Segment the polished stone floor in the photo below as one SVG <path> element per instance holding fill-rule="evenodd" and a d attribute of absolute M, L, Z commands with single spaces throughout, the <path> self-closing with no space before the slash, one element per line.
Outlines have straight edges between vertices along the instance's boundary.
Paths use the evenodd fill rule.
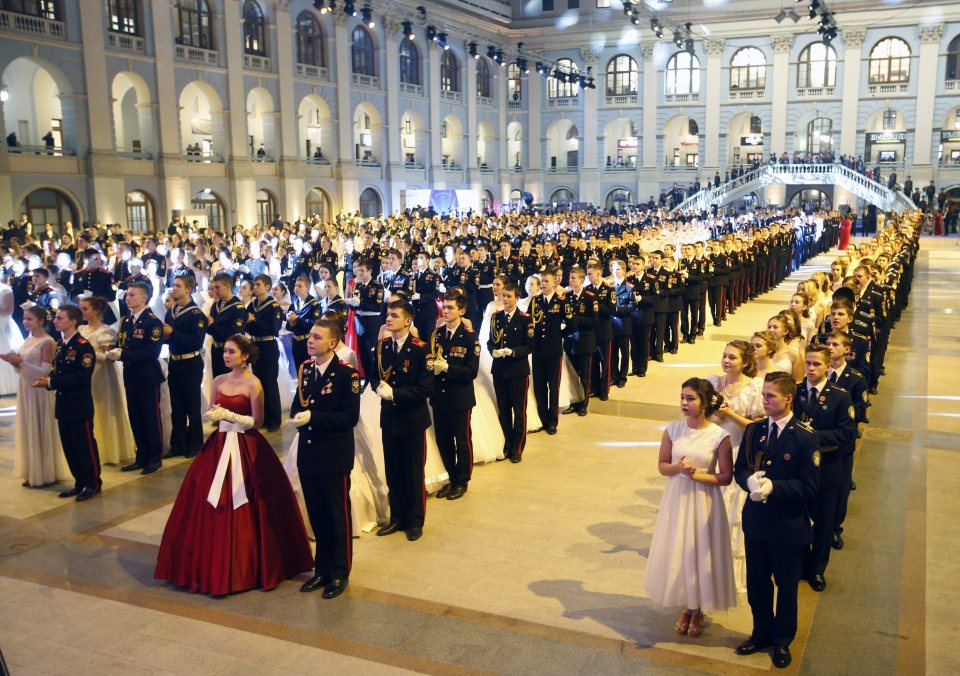
<path fill-rule="evenodd" d="M 182 460 L 149 477 L 123 475 L 114 467 L 105 468 L 103 497 L 81 504 L 58 500 L 54 490 L 26 490 L 13 475 L 12 427 L 15 400 L 0 399 L 0 647 L 13 674 L 154 673 L 174 674 L 394 673 L 612 674 L 621 673 L 749 673 L 773 669 L 766 654 L 740 658 L 731 650 L 750 629 L 745 595 L 736 610 L 712 615 L 700 640 L 680 640 L 671 632 L 677 610 L 655 607 L 641 590 L 644 567 L 664 481 L 655 471 L 658 442 L 665 422 L 678 418 L 678 386 L 686 377 L 715 373 L 724 341 L 750 334 L 785 304 L 796 281 L 831 261 L 827 255 L 812 261 L 781 287 L 739 310 L 724 326 L 651 368 L 647 379 L 633 379 L 606 402 L 594 402 L 587 418 L 563 417 L 558 436 L 531 435 L 522 464 L 497 463 L 477 468 L 467 497 L 456 502 L 429 500 L 425 536 L 415 543 L 363 533 L 357 542 L 349 592 L 333 602 L 297 593 L 298 580 L 270 592 L 253 591 L 218 600 L 179 591 L 151 579 L 159 537 L 187 464 Z M 911 304 L 893 335 L 880 395 L 875 398 L 860 450 L 844 548 L 831 559 L 827 591 L 819 596 L 801 584 L 799 630 L 790 671 L 816 674 L 959 673 L 956 574 L 960 524 L 955 517 L 960 503 L 956 467 L 960 418 L 955 374 L 960 370 L 960 248 L 954 239 L 924 240 Z M 270 436 L 277 449 L 288 447 L 290 432 Z"/>

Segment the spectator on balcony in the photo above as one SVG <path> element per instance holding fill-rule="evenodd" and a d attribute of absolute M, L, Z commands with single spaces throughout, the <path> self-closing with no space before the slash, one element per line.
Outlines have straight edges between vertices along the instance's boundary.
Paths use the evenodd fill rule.
<path fill-rule="evenodd" d="M 923 202 L 921 193 L 919 188 L 915 188 L 911 196 L 911 199 L 917 207 L 921 207 L 921 203 Z"/>
<path fill-rule="evenodd" d="M 266 152 L 264 147 L 261 143 L 256 153 L 256 155 L 258 159 L 262 159 L 266 157 Z"/>
<path fill-rule="evenodd" d="M 715 188 L 720 186 L 721 182 L 721 178 L 719 173 L 718 170 L 715 174 L 714 179 L 714 186 Z"/>
<path fill-rule="evenodd" d="M 13 152 L 20 152 L 17 149 L 21 147 L 20 143 L 15 132 L 12 132 L 6 136 L 6 143 L 9 149 Z"/>
<path fill-rule="evenodd" d="M 52 130 L 42 137 L 48 156 L 52 154 L 55 146 L 55 139 Z"/>
<path fill-rule="evenodd" d="M 313 155 L 313 159 L 318 160 L 323 160 L 324 156 L 320 147 L 317 147 L 314 152 Z"/>

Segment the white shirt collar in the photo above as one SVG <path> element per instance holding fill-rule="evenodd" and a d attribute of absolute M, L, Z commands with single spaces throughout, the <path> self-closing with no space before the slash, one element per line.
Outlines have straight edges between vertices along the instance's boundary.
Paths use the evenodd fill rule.
<path fill-rule="evenodd" d="M 823 388 L 824 388 L 827 381 L 826 377 L 817 383 L 810 383 L 809 378 L 807 381 L 808 393 L 812 393 L 815 388 L 818 392 L 822 392 Z"/>
<path fill-rule="evenodd" d="M 146 304 L 141 310 L 136 313 L 132 314 L 132 322 L 135 323 L 139 320 L 140 317 L 147 308 Z"/>
<path fill-rule="evenodd" d="M 321 364 L 317 363 L 314 359 L 314 365 L 316 377 L 322 377 L 325 373 L 334 360 L 335 356 L 335 355 L 328 359 L 325 363 Z"/>
<path fill-rule="evenodd" d="M 394 342 L 398 351 L 403 348 L 406 341 L 410 334 L 409 332 L 401 338 L 397 339 L 398 338 L 393 338 L 393 342 Z"/>
<path fill-rule="evenodd" d="M 831 374 L 836 373 L 838 379 L 841 377 L 847 366 L 847 362 L 845 360 L 842 365 L 838 368 L 829 367 L 827 377 L 828 381 Z"/>
<path fill-rule="evenodd" d="M 787 425 L 793 417 L 792 411 L 788 411 L 784 416 L 777 420 L 775 420 L 771 417 L 768 416 L 768 431 L 773 428 L 771 426 L 775 424 L 778 428 L 778 436 L 782 434 Z"/>

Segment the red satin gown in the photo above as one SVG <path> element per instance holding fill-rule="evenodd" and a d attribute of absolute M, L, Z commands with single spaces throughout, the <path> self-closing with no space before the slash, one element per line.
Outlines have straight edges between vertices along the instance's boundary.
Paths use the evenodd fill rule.
<path fill-rule="evenodd" d="M 208 438 L 186 475 L 165 528 L 159 552 L 155 576 L 196 592 L 223 595 L 259 587 L 269 591 L 283 581 L 313 568 L 314 563 L 300 510 L 287 476 L 273 449 L 257 430 L 250 430 L 238 435 L 241 463 L 248 502 L 235 509 L 230 488 L 230 469 L 224 482 L 218 506 L 214 507 L 206 500 L 225 444 L 226 433 L 216 431 Z M 242 415 L 251 415 L 250 401 L 246 396 L 218 394 L 216 404 Z"/>

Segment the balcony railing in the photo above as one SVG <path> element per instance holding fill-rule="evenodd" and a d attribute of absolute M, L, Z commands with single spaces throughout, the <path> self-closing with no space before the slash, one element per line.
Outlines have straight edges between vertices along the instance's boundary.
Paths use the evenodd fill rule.
<path fill-rule="evenodd" d="M 578 105 L 579 101 L 578 97 L 574 96 L 574 97 L 547 98 L 547 103 L 549 108 L 564 107 L 574 107 Z"/>
<path fill-rule="evenodd" d="M 462 96 L 460 92 L 441 89 L 440 94 L 441 98 L 444 99 L 455 102 L 461 102 Z"/>
<path fill-rule="evenodd" d="M 764 98 L 765 89 L 751 89 L 747 90 L 731 89 L 729 93 L 729 98 L 732 100 L 755 100 Z"/>
<path fill-rule="evenodd" d="M 633 172 L 637 169 L 636 165 L 626 164 L 612 164 L 604 166 L 604 171 L 609 173 L 628 172 Z"/>
<path fill-rule="evenodd" d="M 490 174 L 494 173 L 494 168 L 490 166 L 485 163 L 479 164 L 479 170 L 481 173 Z"/>
<path fill-rule="evenodd" d="M 544 172 L 550 174 L 565 173 L 577 173 L 579 170 L 579 166 L 575 165 L 560 165 L 562 166 L 548 167 Z"/>
<path fill-rule="evenodd" d="M 296 72 L 297 76 L 319 80 L 328 81 L 328 71 L 326 67 L 296 63 Z"/>
<path fill-rule="evenodd" d="M 151 152 L 144 150 L 119 150 L 116 152 L 116 156 L 124 159 L 145 160 L 152 160 L 153 157 Z"/>
<path fill-rule="evenodd" d="M 380 89 L 380 79 L 378 76 L 358 74 L 359 73 L 352 73 L 352 83 L 355 85 L 375 89 Z"/>
<path fill-rule="evenodd" d="M 514 101 L 512 100 L 508 102 L 508 109 L 523 109 L 523 100 L 518 100 Z"/>
<path fill-rule="evenodd" d="M 255 153 L 250 156 L 251 161 L 255 162 L 264 163 L 273 163 L 276 161 L 273 157 L 268 154 L 260 155 Z"/>
<path fill-rule="evenodd" d="M 635 92 L 630 94 L 622 95 L 607 95 L 605 98 L 605 102 L 607 106 L 637 105 L 638 96 Z"/>
<path fill-rule="evenodd" d="M 487 107 L 493 107 L 493 98 L 489 97 L 486 97 L 478 95 L 476 99 L 477 105 Z"/>
<path fill-rule="evenodd" d="M 201 151 L 199 152 L 184 152 L 182 156 L 187 162 L 196 163 L 224 163 L 223 155 L 209 151 Z"/>
<path fill-rule="evenodd" d="M 182 61 L 187 61 L 212 65 L 219 65 L 219 52 L 202 48 L 176 44 L 175 47 L 175 58 Z"/>
<path fill-rule="evenodd" d="M 876 84 L 868 86 L 868 93 L 871 95 L 880 95 L 902 93 L 909 93 L 909 83 L 897 83 L 895 84 Z"/>
<path fill-rule="evenodd" d="M 355 166 L 360 167 L 380 167 L 380 163 L 377 159 L 372 157 L 361 159 L 355 159 Z"/>
<path fill-rule="evenodd" d="M 422 85 L 406 83 L 401 82 L 399 86 L 399 91 L 402 93 L 409 94 L 417 96 L 423 96 L 423 89 Z"/>
<path fill-rule="evenodd" d="M 4 30 L 59 40 L 67 40 L 65 22 L 30 16 L 8 11 L 0 11 L 0 30 Z"/>
<path fill-rule="evenodd" d="M 36 145 L 18 145 L 12 147 L 8 145 L 8 152 L 12 154 L 26 154 L 56 156 L 72 156 L 76 154 L 73 149 L 58 146 Z"/>
<path fill-rule="evenodd" d="M 269 57 L 251 54 L 244 54 L 244 68 L 270 72 L 271 68 L 271 61 Z"/>
<path fill-rule="evenodd" d="M 330 163 L 327 158 L 322 156 L 320 157 L 313 156 L 313 157 L 302 158 L 302 162 L 307 164 L 320 165 L 329 165 Z"/>
<path fill-rule="evenodd" d="M 146 53 L 146 44 L 144 38 L 137 36 L 113 32 L 108 32 L 108 47 L 111 49 L 133 52 L 142 54 Z"/>
<path fill-rule="evenodd" d="M 404 169 L 416 170 L 420 170 L 424 169 L 424 165 L 422 161 L 417 160 L 411 161 L 406 159 L 403 164 Z"/>
<path fill-rule="evenodd" d="M 831 86 L 827 87 L 819 87 L 797 88 L 797 96 L 800 98 L 807 98 L 830 97 L 835 96 L 835 87 Z"/>
<path fill-rule="evenodd" d="M 945 82 L 944 87 L 944 91 L 951 92 L 960 90 L 960 80 L 950 80 Z"/>
<path fill-rule="evenodd" d="M 664 98 L 665 102 L 669 103 L 692 102 L 699 101 L 699 92 L 695 93 L 675 94 L 666 94 Z"/>
<path fill-rule="evenodd" d="M 515 165 L 512 169 L 513 174 L 514 173 L 521 174 L 525 171 L 523 167 L 519 165 Z"/>

